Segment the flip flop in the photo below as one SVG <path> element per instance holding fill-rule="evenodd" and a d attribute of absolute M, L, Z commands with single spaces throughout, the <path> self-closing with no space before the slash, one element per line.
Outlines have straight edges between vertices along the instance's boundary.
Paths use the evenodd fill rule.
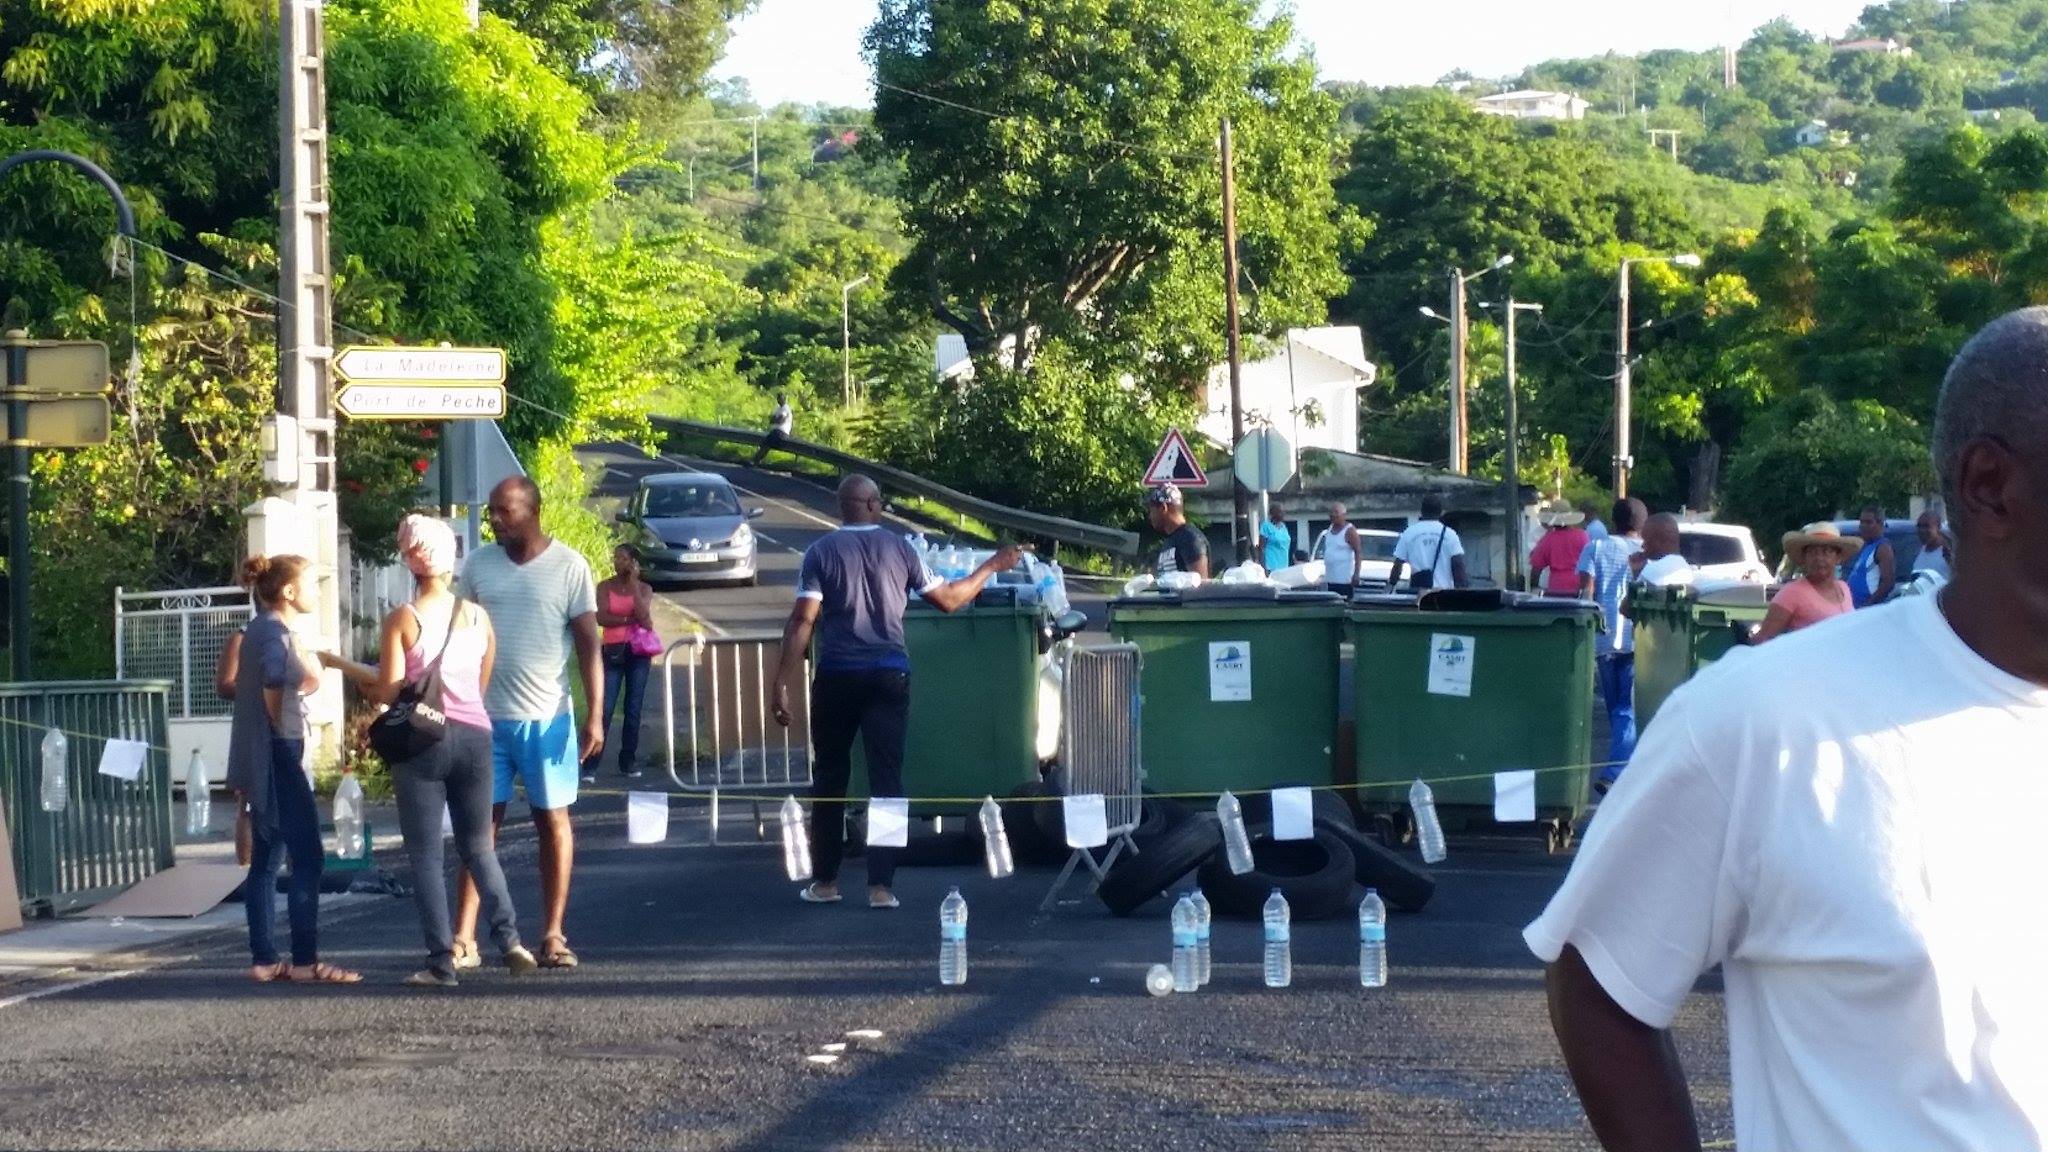
<path fill-rule="evenodd" d="M 533 954 L 522 945 L 515 945 L 505 953 L 504 960 L 507 968 L 512 975 L 517 976 L 529 974 L 539 968 L 539 962 Z"/>
<path fill-rule="evenodd" d="M 305 976 L 297 975 L 293 969 L 287 968 L 282 978 L 290 983 L 347 985 L 360 983 L 362 979 L 361 974 L 324 962 L 316 962 Z"/>
<path fill-rule="evenodd" d="M 807 903 L 816 904 L 827 904 L 840 902 L 843 898 L 840 893 L 824 894 L 817 891 L 818 885 L 812 883 L 799 890 L 799 899 Z"/>
<path fill-rule="evenodd" d="M 900 900 L 891 892 L 878 898 L 870 894 L 869 907 L 873 910 L 892 910 L 900 908 Z"/>
<path fill-rule="evenodd" d="M 544 938 L 542 951 L 539 957 L 540 966 L 547 968 L 567 970 L 576 968 L 579 963 L 578 956 L 568 947 L 565 936 L 555 935 Z"/>
<path fill-rule="evenodd" d="M 458 971 L 477 969 L 483 965 L 477 944 L 473 941 L 465 941 L 457 940 L 452 943 L 452 966 Z"/>

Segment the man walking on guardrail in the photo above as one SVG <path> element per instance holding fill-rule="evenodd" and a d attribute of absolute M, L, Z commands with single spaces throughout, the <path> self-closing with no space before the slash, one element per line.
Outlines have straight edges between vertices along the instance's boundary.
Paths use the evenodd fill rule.
<path fill-rule="evenodd" d="M 770 451 L 782 445 L 793 432 L 793 412 L 784 393 L 776 393 L 777 404 L 771 415 L 770 427 L 749 465 L 758 468 Z"/>
<path fill-rule="evenodd" d="M 2041 870 L 2039 819 L 2048 791 L 2048 507 L 2048 308 L 2029 308 L 1998 319 L 1966 344 L 1948 371 L 1937 402 L 1932 455 L 1956 542 L 1952 580 L 1943 590 L 1865 609 L 1710 664 L 1664 703 L 1549 907 L 1524 935 L 1548 969 L 1551 1021 L 1595 1135 L 1608 1149 L 1700 1149 L 1700 1132 L 1670 1026 L 1701 973 L 1722 967 L 1736 1145 L 1745 1150 L 1820 1149 L 1952 1150 L 2048 1148 L 2048 1003 L 2039 974 L 2048 923 L 2020 893 Z"/>
<path fill-rule="evenodd" d="M 845 840 L 844 798 L 850 783 L 852 743 L 857 735 L 863 740 L 871 796 L 899 798 L 909 710 L 911 669 L 904 641 L 903 614 L 913 594 L 945 613 L 970 605 L 990 578 L 1017 565 L 1021 551 L 1005 545 L 967 577 L 947 583 L 932 576 L 907 541 L 881 527 L 883 500 L 873 480 L 857 474 L 844 478 L 837 494 L 843 526 L 813 542 L 801 561 L 797 599 L 783 633 L 772 710 L 779 725 L 790 725 L 789 685 L 801 669 L 815 632 L 817 645 L 810 703 L 811 740 L 815 757 L 811 834 L 815 880 L 799 893 L 807 903 L 839 902 L 838 876 Z M 867 853 L 870 908 L 898 908 L 892 887 L 897 850 L 872 846 Z"/>
<path fill-rule="evenodd" d="M 489 516 L 496 543 L 477 550 L 464 565 L 461 591 L 481 604 L 496 626 L 496 648 L 484 703 L 492 721 L 494 832 L 501 822 L 516 779 L 523 784 L 539 842 L 544 932 L 541 966 L 573 969 L 579 960 L 568 944 L 564 928 L 574 850 L 570 809 L 577 797 L 581 762 L 593 760 L 604 747 L 603 671 L 594 582 L 588 563 L 573 548 L 544 534 L 539 523 L 541 493 L 530 478 L 515 475 L 496 485 L 489 498 Z M 459 897 L 455 963 L 458 968 L 477 967 L 475 932 L 479 903 L 475 886 L 465 872 Z M 586 708 L 579 747 L 573 727 L 568 668 L 572 648 L 584 689 Z"/>

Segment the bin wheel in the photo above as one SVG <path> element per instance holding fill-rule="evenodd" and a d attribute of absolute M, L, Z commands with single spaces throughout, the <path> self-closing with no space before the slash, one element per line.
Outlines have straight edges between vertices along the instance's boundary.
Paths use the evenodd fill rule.
<path fill-rule="evenodd" d="M 1574 842 L 1575 832 L 1573 825 L 1568 819 L 1554 818 L 1548 822 L 1546 839 L 1548 851 L 1553 854 L 1561 853 L 1570 849 Z"/>

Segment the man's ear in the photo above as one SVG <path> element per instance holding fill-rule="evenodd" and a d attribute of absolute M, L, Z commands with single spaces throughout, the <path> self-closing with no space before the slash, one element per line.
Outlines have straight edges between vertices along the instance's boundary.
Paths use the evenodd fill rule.
<path fill-rule="evenodd" d="M 1991 437 L 1979 437 L 1966 444 L 1958 457 L 1956 485 L 1958 502 L 1974 532 L 1988 539 L 2000 540 L 2009 538 L 2016 530 L 2014 512 L 2024 506 L 2031 482 L 2022 461 L 2008 446 Z"/>

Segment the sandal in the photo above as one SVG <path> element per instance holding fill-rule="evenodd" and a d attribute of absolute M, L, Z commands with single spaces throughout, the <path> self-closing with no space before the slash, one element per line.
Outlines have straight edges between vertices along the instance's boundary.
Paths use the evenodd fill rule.
<path fill-rule="evenodd" d="M 442 970 L 430 966 L 414 973 L 406 978 L 403 982 L 406 986 L 421 987 L 455 988 L 459 986 L 459 979 L 452 970 Z"/>
<path fill-rule="evenodd" d="M 802 888 L 799 893 L 799 899 L 806 903 L 819 904 L 835 903 L 842 901 L 842 896 L 839 892 L 824 893 L 819 890 L 819 885 L 815 882 Z"/>
<path fill-rule="evenodd" d="M 483 965 L 477 943 L 473 941 L 455 940 L 451 944 L 452 966 L 458 971 L 477 969 Z"/>
<path fill-rule="evenodd" d="M 356 984 L 362 981 L 361 974 L 324 962 L 317 962 L 308 968 L 305 975 L 300 975 L 297 968 L 287 968 L 282 978 L 293 983 L 324 984 Z"/>
<path fill-rule="evenodd" d="M 515 945 L 504 953 L 504 961 L 509 972 L 515 976 L 527 975 L 539 967 L 539 962 L 531 952 L 522 945 Z"/>
<path fill-rule="evenodd" d="M 576 968 L 580 960 L 568 946 L 564 935 L 551 935 L 544 938 L 542 951 L 538 960 L 542 967 L 567 970 Z"/>
<path fill-rule="evenodd" d="M 286 978 L 288 965 L 283 962 L 278 962 L 268 965 L 252 965 L 250 971 L 250 978 L 257 983 L 271 983 Z"/>

